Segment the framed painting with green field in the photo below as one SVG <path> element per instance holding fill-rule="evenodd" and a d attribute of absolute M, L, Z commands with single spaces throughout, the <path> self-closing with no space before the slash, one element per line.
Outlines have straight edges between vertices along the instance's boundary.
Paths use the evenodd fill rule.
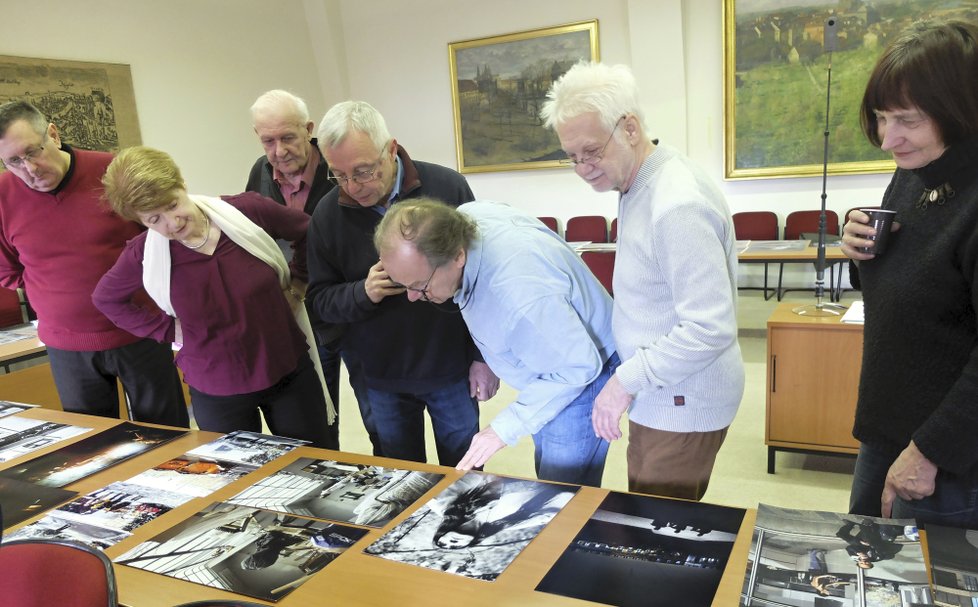
<path fill-rule="evenodd" d="M 860 0 L 810 0 L 788 3 L 777 0 L 724 0 L 724 65 L 725 177 L 731 179 L 821 175 L 825 141 L 828 72 L 831 64 L 831 93 L 829 121 L 828 172 L 834 174 L 891 172 L 895 167 L 890 156 L 868 142 L 860 128 L 859 109 L 868 76 L 887 43 L 914 20 L 930 15 L 975 19 L 975 9 L 964 0 L 879 0 L 873 3 Z M 828 53 L 825 47 L 825 26 L 830 16 L 836 23 L 836 50 Z"/>
<path fill-rule="evenodd" d="M 449 52 L 458 167 L 461 173 L 470 173 L 559 167 L 567 163 L 554 131 L 543 127 L 539 112 L 552 83 L 580 60 L 599 61 L 597 19 L 546 28 L 478 39 L 449 43 Z"/>

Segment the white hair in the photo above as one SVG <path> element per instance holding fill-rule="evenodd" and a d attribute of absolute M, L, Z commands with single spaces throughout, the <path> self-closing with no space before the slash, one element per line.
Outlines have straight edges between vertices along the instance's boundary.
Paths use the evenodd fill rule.
<path fill-rule="evenodd" d="M 275 89 L 266 92 L 259 96 L 250 109 L 253 122 L 257 123 L 261 117 L 270 115 L 278 117 L 294 117 L 297 123 L 304 126 L 310 121 L 308 109 L 304 100 L 288 91 L 279 89 Z"/>
<path fill-rule="evenodd" d="M 638 89 L 635 78 L 630 68 L 625 65 L 611 65 L 582 61 L 575 65 L 553 84 L 541 109 L 540 116 L 546 128 L 554 128 L 582 114 L 596 112 L 607 129 L 612 130 L 623 115 L 634 114 L 644 127 L 644 121 L 638 98 Z"/>
<path fill-rule="evenodd" d="M 321 149 L 331 148 L 340 144 L 349 134 L 351 130 L 359 131 L 367 135 L 378 150 L 382 151 L 384 147 L 391 139 L 386 123 L 382 115 L 372 106 L 368 102 L 348 100 L 335 105 L 327 111 L 320 123 L 317 135 L 317 139 Z"/>

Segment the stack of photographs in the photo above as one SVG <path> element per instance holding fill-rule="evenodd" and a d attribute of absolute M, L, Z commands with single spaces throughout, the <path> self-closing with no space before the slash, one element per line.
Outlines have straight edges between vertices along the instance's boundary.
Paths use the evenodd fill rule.
<path fill-rule="evenodd" d="M 707 607 L 711 604 L 745 514 L 743 509 L 612 492 L 606 498 L 535 590 L 616 606 L 671 607 Z"/>
<path fill-rule="evenodd" d="M 933 581 L 934 601 L 936 605 L 943 607 L 973 607 L 978 604 L 978 530 L 971 530 L 945 527 L 929 523 L 925 529 Z"/>
<path fill-rule="evenodd" d="M 259 466 L 241 460 L 271 461 L 305 442 L 246 432 L 237 432 L 219 438 L 180 457 L 169 460 L 125 481 L 114 483 L 78 498 L 54 511 L 42 519 L 15 532 L 10 538 L 30 538 L 41 537 L 67 539 L 83 542 L 103 549 L 129 537 L 132 531 L 194 498 L 204 497 L 255 470 Z M 191 453 L 221 453 L 226 459 L 209 458 Z M 147 434 L 140 434 L 143 441 L 147 440 Z M 163 431 L 153 428 L 149 431 Z"/>
<path fill-rule="evenodd" d="M 931 604 L 932 599 L 916 524 L 913 520 L 887 519 L 823 512 L 786 509 L 760 504 L 758 511 L 740 605 L 752 607 L 790 606 L 795 607 L 914 607 Z"/>
<path fill-rule="evenodd" d="M 445 475 L 307 458 L 301 458 L 277 473 L 263 479 L 228 500 L 230 503 L 261 508 L 285 513 L 337 521 L 372 527 L 382 527 L 412 504 L 442 479 Z"/>
<path fill-rule="evenodd" d="M 541 531 L 578 491 L 579 487 L 500 477 L 495 475 L 470 472 L 455 482 L 367 548 L 365 553 L 383 558 L 487 581 L 495 580 L 504 570 Z"/>

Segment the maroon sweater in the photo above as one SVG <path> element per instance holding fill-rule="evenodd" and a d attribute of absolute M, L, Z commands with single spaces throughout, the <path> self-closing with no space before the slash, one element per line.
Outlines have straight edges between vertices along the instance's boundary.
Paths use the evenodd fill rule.
<path fill-rule="evenodd" d="M 134 343 L 138 338 L 114 325 L 92 304 L 91 296 L 100 278 L 115 262 L 127 241 L 142 232 L 140 227 L 115 215 L 101 198 L 103 190 L 100 180 L 113 156 L 108 153 L 68 149 L 73 158 L 70 168 L 57 191 L 45 193 L 32 190 L 21 179 L 9 172 L 0 174 L 0 286 L 13 289 L 23 286 L 39 320 L 39 338 L 46 344 L 55 348 L 73 351 L 101 351 Z"/>

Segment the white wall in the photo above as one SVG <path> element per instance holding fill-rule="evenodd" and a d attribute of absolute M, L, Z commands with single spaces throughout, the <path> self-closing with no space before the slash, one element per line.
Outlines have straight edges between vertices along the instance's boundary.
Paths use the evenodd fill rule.
<path fill-rule="evenodd" d="M 306 99 L 314 116 L 321 116 L 326 105 L 302 0 L 166 0 L 158 3 L 142 0 L 89 0 L 82 2 L 40 0 L 29 2 L 5 2 L 3 16 L 6 26 L 0 40 L 0 54 L 130 64 L 143 143 L 170 152 L 180 166 L 191 191 L 215 195 L 241 192 L 250 168 L 262 151 L 250 123 L 248 109 L 258 95 L 271 88 L 287 88 Z"/>

